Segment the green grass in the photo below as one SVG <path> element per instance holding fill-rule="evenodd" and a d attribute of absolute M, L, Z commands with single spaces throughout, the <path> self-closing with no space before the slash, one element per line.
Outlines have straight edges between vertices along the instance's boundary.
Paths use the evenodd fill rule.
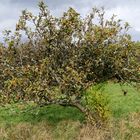
<path fill-rule="evenodd" d="M 55 125 L 55 124 L 65 120 L 71 120 L 75 121 L 79 120 L 80 122 L 84 120 L 84 116 L 78 109 L 71 107 L 65 107 L 56 105 L 52 105 L 44 107 L 39 108 L 34 108 L 34 106 L 35 105 L 31 104 L 26 105 L 21 103 L 22 104 L 17 104 L 7 105 L 4 107 L 0 107 L 0 123 L 11 123 L 28 122 L 35 123 L 40 122 L 44 120 L 48 121 L 50 124 Z M 124 117 L 128 115 L 133 112 L 140 112 L 140 92 L 135 89 L 129 86 L 124 86 L 123 88 L 128 90 L 128 93 L 125 97 L 123 94 L 119 84 L 110 83 L 106 83 L 105 86 L 103 83 L 103 88 L 102 92 L 107 95 L 110 101 L 109 104 L 109 106 L 112 112 L 114 118 L 119 118 Z"/>
<path fill-rule="evenodd" d="M 0 123 L 11 123 L 16 124 L 14 123 L 24 122 L 37 123 L 42 121 L 46 121 L 50 123 L 51 125 L 55 125 L 61 121 L 68 120 L 78 121 L 76 120 L 82 121 L 84 120 L 84 116 L 80 111 L 75 108 L 70 107 L 66 107 L 55 105 L 48 106 L 39 108 L 32 108 L 35 106 L 29 105 L 20 104 L 17 104 L 13 105 L 9 105 L 5 107 L 0 107 Z"/>
<path fill-rule="evenodd" d="M 124 95 L 121 88 L 119 84 L 118 84 L 109 83 L 104 86 L 104 90 L 103 93 L 107 94 L 108 97 L 110 101 L 109 105 L 112 111 L 113 115 L 113 117 L 118 118 L 127 116 L 131 113 L 136 112 L 140 112 L 140 91 L 137 90 L 131 86 L 125 85 L 124 84 L 123 89 L 126 89 L 128 92 L 126 96 L 124 96 Z"/>

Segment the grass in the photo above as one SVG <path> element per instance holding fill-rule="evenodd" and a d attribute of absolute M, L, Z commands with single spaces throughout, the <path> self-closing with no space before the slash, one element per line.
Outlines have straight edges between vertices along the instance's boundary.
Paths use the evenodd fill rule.
<path fill-rule="evenodd" d="M 33 103 L 27 104 L 21 103 L 17 104 L 7 105 L 4 107 L 0 107 L 0 140 L 20 140 L 18 139 L 30 140 L 87 140 L 93 139 L 100 140 L 105 140 L 107 137 L 107 140 L 134 140 L 139 139 L 140 135 L 140 92 L 129 86 L 126 85 L 122 87 L 128 91 L 127 96 L 124 96 L 120 87 L 119 84 L 107 83 L 100 89 L 102 93 L 107 95 L 109 99 L 109 106 L 112 112 L 112 120 L 109 124 L 107 128 L 103 129 L 98 129 L 90 125 L 91 124 L 86 125 L 83 123 L 84 119 L 84 115 L 80 111 L 75 108 L 71 107 L 66 107 L 55 105 L 44 107 L 39 108 L 35 107 Z M 95 89 L 100 86 L 98 85 Z"/>
<path fill-rule="evenodd" d="M 84 120 L 84 116 L 80 111 L 75 108 L 70 107 L 66 107 L 55 105 L 48 106 L 39 108 L 35 108 L 34 109 L 32 105 L 18 104 L 14 104 L 14 105 L 3 107 L 0 108 L 0 123 L 9 123 L 16 124 L 22 122 L 29 122 L 34 124 L 40 122 L 44 120 L 48 122 L 52 125 L 55 125 L 61 121 L 67 120 L 71 120 L 76 121 L 78 120 L 82 122 Z"/>
<path fill-rule="evenodd" d="M 127 95 L 125 97 L 122 91 L 122 89 L 121 89 L 119 84 L 118 84 L 109 83 L 105 85 L 103 93 L 107 94 L 108 97 L 110 101 L 109 105 L 112 111 L 113 115 L 113 117 L 117 118 L 124 117 L 128 116 L 130 113 L 135 112 L 139 112 L 140 110 L 140 91 L 139 91 L 132 87 L 127 85 L 124 85 L 123 88 L 124 89 L 128 91 Z"/>
<path fill-rule="evenodd" d="M 129 119 L 122 119 L 117 123 L 113 120 L 109 123 L 107 127 L 103 128 L 98 128 L 90 124 L 81 124 L 79 121 L 75 121 L 69 120 L 58 122 L 55 127 L 49 124 L 45 121 L 39 122 L 35 124 L 24 122 L 12 125 L 8 125 L 0 127 L 0 140 L 138 140 L 140 137 L 140 113 L 134 113 L 129 116 Z"/>

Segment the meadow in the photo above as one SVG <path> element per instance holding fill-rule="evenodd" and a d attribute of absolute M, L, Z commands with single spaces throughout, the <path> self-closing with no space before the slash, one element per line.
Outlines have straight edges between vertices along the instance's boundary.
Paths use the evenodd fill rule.
<path fill-rule="evenodd" d="M 109 107 L 111 111 L 111 115 L 108 122 L 107 126 L 101 128 L 97 128 L 90 124 L 85 123 L 84 115 L 77 109 L 73 107 L 66 107 L 57 105 L 53 105 L 42 107 L 38 107 L 33 103 L 26 103 L 8 104 L 0 108 L 0 140 L 59 140 L 76 140 L 74 139 L 83 140 L 94 140 L 92 139 L 101 140 L 137 140 L 140 136 L 140 92 L 136 89 L 128 85 L 123 86 L 123 89 L 127 89 L 128 93 L 125 97 L 119 84 L 115 84 L 110 82 L 109 83 L 105 83 L 101 89 L 102 94 L 106 94 L 106 95 L 109 100 Z"/>

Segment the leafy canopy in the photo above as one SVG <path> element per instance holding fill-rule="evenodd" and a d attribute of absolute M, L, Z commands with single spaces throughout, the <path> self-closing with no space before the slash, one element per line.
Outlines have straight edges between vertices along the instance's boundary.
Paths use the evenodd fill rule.
<path fill-rule="evenodd" d="M 101 9 L 93 8 L 91 13 L 83 19 L 80 16 L 73 8 L 69 8 L 68 12 L 64 12 L 63 16 L 58 18 L 52 16 L 46 5 L 42 1 L 38 4 L 40 11 L 37 16 L 26 10 L 23 11 L 16 26 L 16 30 L 13 35 L 10 31 L 4 31 L 5 43 L 0 45 L 0 98 L 0 102 L 15 102 L 20 100 L 33 101 L 42 104 L 53 104 L 72 105 L 78 107 L 83 113 L 86 109 L 82 105 L 81 100 L 87 88 L 94 84 L 116 79 L 117 82 L 139 82 L 140 75 L 137 49 L 135 42 L 131 41 L 131 37 L 127 32 L 130 27 L 128 23 L 122 25 L 121 20 L 116 19 L 115 14 L 109 19 L 105 19 L 105 11 L 102 7 Z M 26 37 L 26 42 L 22 39 Z"/>

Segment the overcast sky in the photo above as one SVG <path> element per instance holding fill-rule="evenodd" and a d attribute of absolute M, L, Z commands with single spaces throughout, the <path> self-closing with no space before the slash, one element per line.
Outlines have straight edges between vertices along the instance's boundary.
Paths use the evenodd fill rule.
<path fill-rule="evenodd" d="M 130 24 L 132 28 L 130 32 L 131 33 L 134 40 L 140 40 L 140 0 L 44 0 L 48 6 L 51 11 L 53 15 L 57 16 L 61 16 L 63 12 L 67 10 L 69 8 L 67 7 L 72 7 L 76 9 L 82 16 L 84 16 L 94 7 L 101 7 L 101 6 L 105 7 L 107 14 L 107 15 L 111 16 L 113 14 L 117 15 L 119 19 L 121 19 L 124 21 L 128 21 Z M 17 22 L 22 10 L 27 9 L 33 12 L 33 13 L 37 13 L 38 12 L 38 8 L 37 6 L 38 0 L 0 0 L 0 32 L 5 29 L 13 29 L 16 23 Z"/>

